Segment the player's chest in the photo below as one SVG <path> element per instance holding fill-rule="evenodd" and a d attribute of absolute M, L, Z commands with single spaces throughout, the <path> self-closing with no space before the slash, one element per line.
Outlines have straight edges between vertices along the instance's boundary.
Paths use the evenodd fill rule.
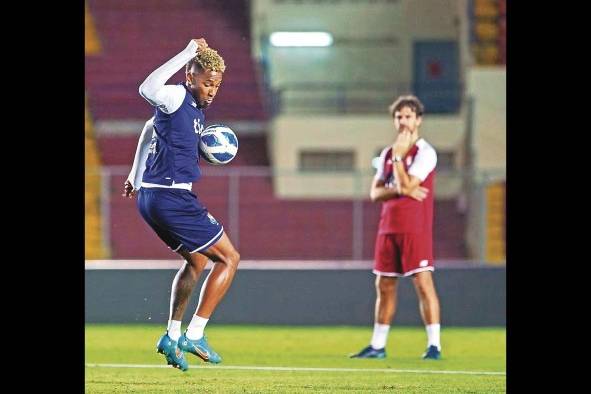
<path fill-rule="evenodd" d="M 176 112 L 170 122 L 171 130 L 175 133 L 191 139 L 198 139 L 205 127 L 205 116 L 201 110 L 193 108 L 189 105 L 184 106 Z"/>

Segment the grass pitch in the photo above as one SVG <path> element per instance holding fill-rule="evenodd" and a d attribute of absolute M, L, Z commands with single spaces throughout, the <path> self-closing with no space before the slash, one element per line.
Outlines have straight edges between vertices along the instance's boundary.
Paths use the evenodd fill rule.
<path fill-rule="evenodd" d="M 433 361 L 419 358 L 426 348 L 426 334 L 424 328 L 393 327 L 390 333 L 386 350 L 387 358 L 383 360 L 367 360 L 349 359 L 348 355 L 366 346 L 371 337 L 371 327 L 315 327 L 222 325 L 209 324 L 206 331 L 209 343 L 224 359 L 219 366 L 204 363 L 192 354 L 186 354 L 191 368 L 186 372 L 167 366 L 163 356 L 156 353 L 155 344 L 166 328 L 162 325 L 105 325 L 87 324 L 85 331 L 85 393 L 92 393 L 331 393 L 345 392 L 466 393 L 495 393 L 506 392 L 506 328 L 461 328 L 443 327 L 441 334 L 443 360 Z"/>

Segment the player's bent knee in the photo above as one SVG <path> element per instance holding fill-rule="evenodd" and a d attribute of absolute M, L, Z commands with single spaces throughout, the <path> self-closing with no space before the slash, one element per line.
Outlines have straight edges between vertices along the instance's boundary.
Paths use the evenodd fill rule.
<path fill-rule="evenodd" d="M 226 263 L 233 268 L 236 269 L 240 260 L 241 257 L 239 253 L 235 250 L 233 250 L 228 256 L 226 260 Z"/>
<path fill-rule="evenodd" d="M 240 257 L 239 253 L 234 250 L 222 254 L 218 254 L 214 256 L 215 262 L 220 262 L 227 266 L 227 267 L 231 269 L 236 270 L 239 262 L 240 261 Z"/>

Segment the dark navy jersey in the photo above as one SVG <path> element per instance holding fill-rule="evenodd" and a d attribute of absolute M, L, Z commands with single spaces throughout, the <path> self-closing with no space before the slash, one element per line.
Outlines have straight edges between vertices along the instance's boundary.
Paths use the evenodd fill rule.
<path fill-rule="evenodd" d="M 146 168 L 142 178 L 143 182 L 170 186 L 174 183 L 188 183 L 197 181 L 201 175 L 199 164 L 198 143 L 205 124 L 205 118 L 203 110 L 197 107 L 197 103 L 185 85 L 181 83 L 185 90 L 185 97 L 180 107 L 174 112 L 167 114 L 157 107 L 155 109 L 154 125 L 155 135 L 152 139 L 146 163 Z"/>

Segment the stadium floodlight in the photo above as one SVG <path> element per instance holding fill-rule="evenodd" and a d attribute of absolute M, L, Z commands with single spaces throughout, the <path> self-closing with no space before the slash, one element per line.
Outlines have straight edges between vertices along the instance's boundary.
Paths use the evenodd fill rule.
<path fill-rule="evenodd" d="M 270 36 L 270 41 L 273 46 L 278 47 L 326 47 L 332 45 L 333 41 L 333 38 L 331 34 L 327 32 L 273 32 Z"/>

